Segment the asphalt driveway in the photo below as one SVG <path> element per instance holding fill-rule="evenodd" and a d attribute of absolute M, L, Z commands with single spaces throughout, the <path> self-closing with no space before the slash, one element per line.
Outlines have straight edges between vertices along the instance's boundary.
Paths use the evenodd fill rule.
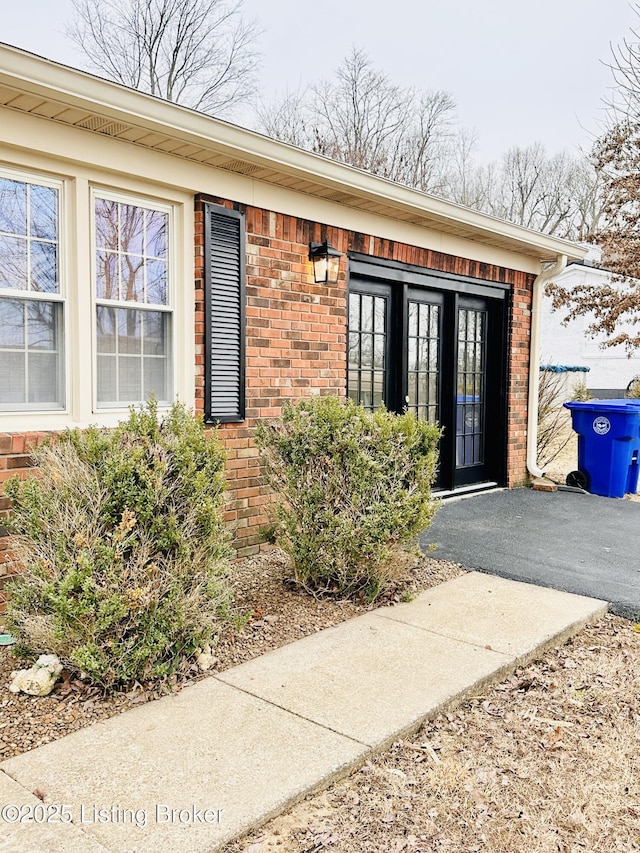
<path fill-rule="evenodd" d="M 560 491 L 549 493 L 524 488 L 476 495 L 464 499 L 444 501 L 432 525 L 419 539 L 423 551 L 435 543 L 434 557 L 453 560 L 467 567 L 508 578 L 610 601 L 612 612 L 640 622 L 640 503 Z"/>

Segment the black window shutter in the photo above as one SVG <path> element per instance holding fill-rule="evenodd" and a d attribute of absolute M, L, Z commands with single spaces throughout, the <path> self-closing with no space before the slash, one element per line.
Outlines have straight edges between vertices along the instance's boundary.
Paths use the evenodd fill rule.
<path fill-rule="evenodd" d="M 236 422 L 244 420 L 245 404 L 245 232 L 244 215 L 237 211 L 205 203 L 204 210 L 205 301 L 205 422 Z"/>

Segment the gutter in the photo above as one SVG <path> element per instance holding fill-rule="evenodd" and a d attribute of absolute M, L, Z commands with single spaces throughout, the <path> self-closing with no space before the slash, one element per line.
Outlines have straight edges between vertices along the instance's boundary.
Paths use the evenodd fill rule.
<path fill-rule="evenodd" d="M 541 323 L 541 309 L 544 285 L 552 278 L 559 274 L 567 267 L 567 254 L 559 254 L 554 265 L 542 271 L 533 282 L 530 352 L 527 437 L 527 452 L 526 463 L 528 472 L 535 478 L 540 478 L 544 476 L 544 471 L 537 466 L 538 415 L 539 407 L 538 403 L 540 355 Z"/>

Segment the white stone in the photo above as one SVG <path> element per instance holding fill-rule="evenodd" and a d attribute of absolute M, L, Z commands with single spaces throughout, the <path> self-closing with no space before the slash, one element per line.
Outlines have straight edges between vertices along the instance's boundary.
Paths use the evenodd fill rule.
<path fill-rule="evenodd" d="M 63 668 L 59 659 L 54 655 L 41 655 L 33 666 L 29 669 L 17 671 L 12 673 L 13 680 L 9 687 L 10 692 L 17 693 L 21 692 L 36 696 L 45 696 L 51 692 Z"/>
<path fill-rule="evenodd" d="M 204 649 L 200 651 L 196 658 L 196 662 L 199 668 L 203 671 L 209 670 L 217 661 L 216 656 L 212 654 L 212 650 L 209 645 L 205 645 Z"/>

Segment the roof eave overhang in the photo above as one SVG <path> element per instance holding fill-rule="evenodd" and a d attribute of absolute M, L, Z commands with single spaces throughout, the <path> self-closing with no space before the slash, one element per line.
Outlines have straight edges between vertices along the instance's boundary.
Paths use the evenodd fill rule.
<path fill-rule="evenodd" d="M 585 257 L 587 248 L 549 236 L 403 186 L 352 167 L 274 140 L 254 132 L 42 58 L 10 46 L 0 45 L 0 102 L 10 108 L 30 113 L 182 157 L 290 188 L 346 205 L 503 248 L 545 262 L 551 261 L 563 254 L 573 261 Z"/>

